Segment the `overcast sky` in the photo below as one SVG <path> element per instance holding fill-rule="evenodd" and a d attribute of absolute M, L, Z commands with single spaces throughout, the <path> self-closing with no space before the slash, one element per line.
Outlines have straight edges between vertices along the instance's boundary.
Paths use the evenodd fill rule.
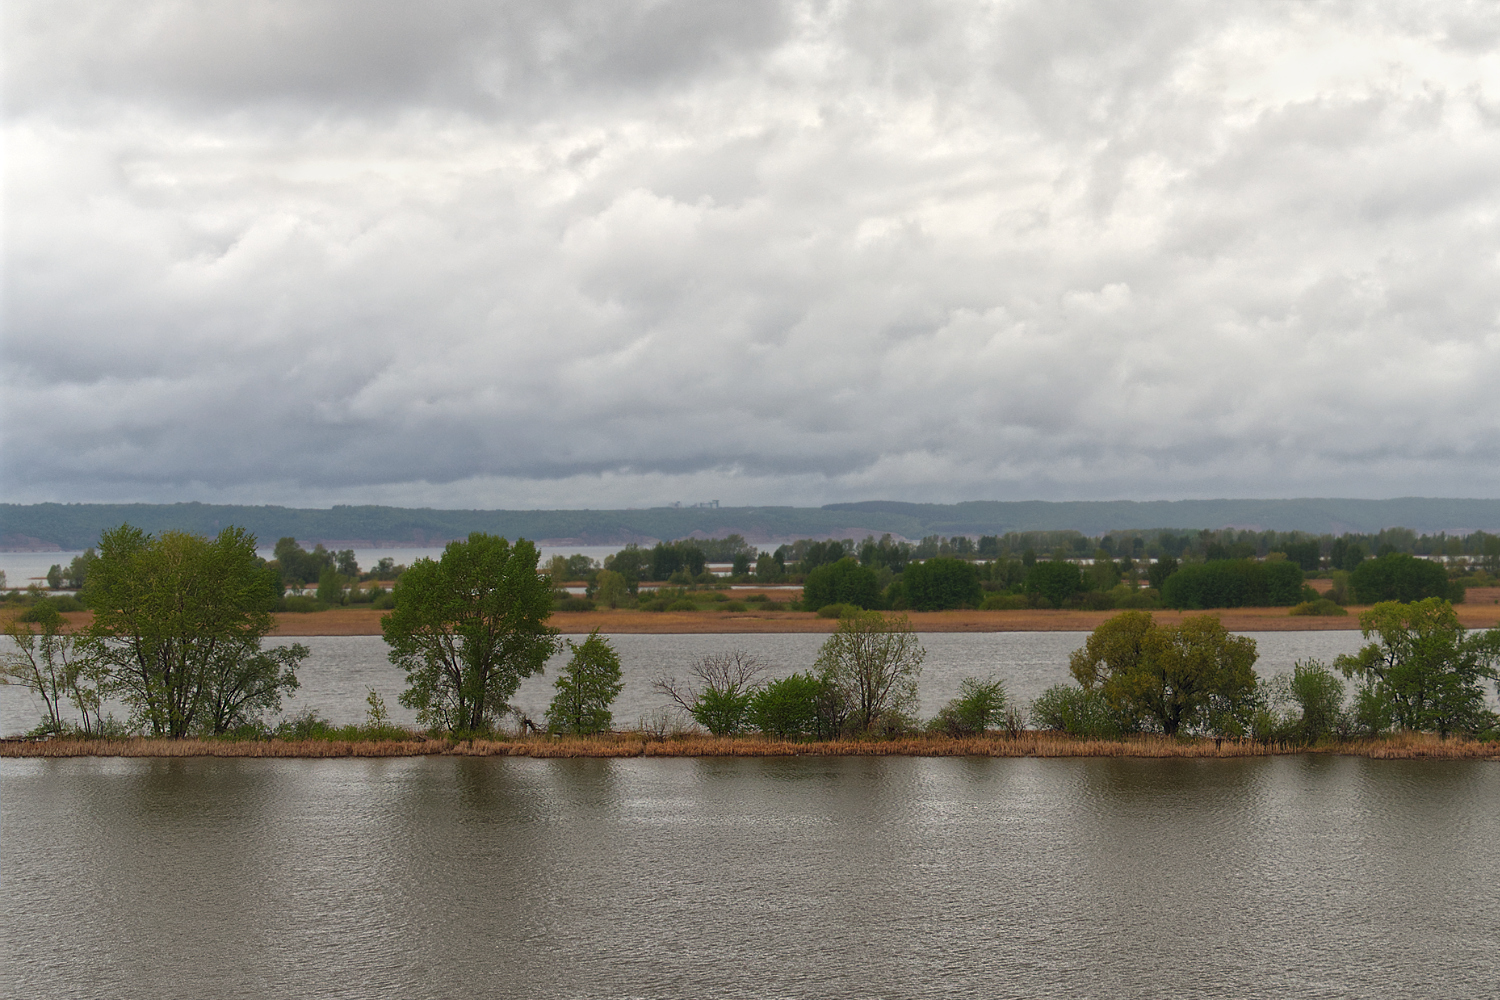
<path fill-rule="evenodd" d="M 1500 496 L 1500 6 L 1492 3 L 950 2 L 788 3 L 742 0 L 331 3 L 5 2 L 4 98 L 3 499 L 599 508 L 719 499 L 724 504 L 815 504 L 843 500 L 1083 499 L 1242 496 Z"/>

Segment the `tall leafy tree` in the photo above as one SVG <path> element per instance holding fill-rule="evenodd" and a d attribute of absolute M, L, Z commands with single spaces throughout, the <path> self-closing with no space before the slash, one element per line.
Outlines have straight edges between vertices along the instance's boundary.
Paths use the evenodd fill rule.
<path fill-rule="evenodd" d="M 816 663 L 819 673 L 842 703 L 842 715 L 856 732 L 869 732 L 881 723 L 904 725 L 910 721 L 917 706 L 917 683 L 926 654 L 906 616 L 887 616 L 877 612 L 868 611 L 840 619 L 835 632 L 823 645 Z"/>
<path fill-rule="evenodd" d="M 1025 592 L 1046 601 L 1053 608 L 1060 608 L 1069 598 L 1082 589 L 1082 578 L 1077 565 L 1069 561 L 1054 560 L 1045 562 L 1035 562 L 1027 571 L 1024 584 Z"/>
<path fill-rule="evenodd" d="M 547 625 L 552 606 L 550 581 L 537 573 L 538 552 L 532 543 L 520 538 L 513 547 L 506 539 L 476 532 L 466 540 L 449 543 L 439 560 L 418 559 L 396 584 L 396 609 L 382 618 L 381 625 L 391 661 L 406 672 L 408 688 L 399 698 L 404 706 L 416 709 L 421 724 L 454 732 L 482 732 L 494 728 L 522 679 L 542 671 L 557 647 L 558 630 Z"/>
<path fill-rule="evenodd" d="M 818 566 L 808 574 L 803 586 L 803 606 L 811 611 L 832 604 L 848 604 L 865 609 L 876 608 L 880 599 L 879 580 L 874 570 L 859 564 L 853 557 L 845 557 L 836 562 Z"/>
<path fill-rule="evenodd" d="M 155 735 L 181 737 L 200 731 L 219 733 L 279 709 L 282 695 L 298 687 L 295 668 L 309 651 L 299 644 L 263 650 L 260 643 L 274 624 L 272 611 L 281 591 L 278 575 L 256 556 L 254 536 L 238 527 L 225 528 L 214 540 L 183 532 L 164 532 L 157 538 L 124 524 L 100 537 L 99 556 L 88 575 L 84 594 L 95 615 L 89 633 L 95 655 L 107 668 L 112 686 L 131 706 L 134 720 Z"/>
<path fill-rule="evenodd" d="M 1070 670 L 1086 690 L 1098 684 L 1110 706 L 1123 720 L 1146 719 L 1170 736 L 1186 726 L 1214 732 L 1232 731 L 1248 715 L 1257 682 L 1253 667 L 1257 654 L 1254 640 L 1229 634 L 1214 615 L 1190 616 L 1177 625 L 1161 626 L 1147 612 L 1131 611 L 1113 617 L 1098 627 L 1070 662 Z"/>
<path fill-rule="evenodd" d="M 925 611 L 955 609 L 963 606 L 977 607 L 983 597 L 977 569 L 972 562 L 951 557 L 943 556 L 909 564 L 903 569 L 902 580 L 907 606 L 914 610 Z"/>
<path fill-rule="evenodd" d="M 1359 695 L 1366 716 L 1387 718 L 1402 728 L 1419 731 L 1475 731 L 1495 724 L 1494 715 L 1485 708 L 1482 681 L 1495 678 L 1500 660 L 1500 628 L 1470 634 L 1460 623 L 1452 605 L 1437 597 L 1409 603 L 1381 602 L 1359 616 L 1363 637 L 1377 639 L 1353 655 L 1340 656 L 1334 663 L 1346 677 L 1359 677 L 1364 685 Z"/>
<path fill-rule="evenodd" d="M 610 706 L 623 688 L 619 656 L 608 641 L 595 628 L 582 644 L 567 643 L 573 655 L 555 683 L 555 694 L 547 713 L 548 730 L 555 732 L 584 735 L 604 732 L 610 729 L 613 721 Z"/>
<path fill-rule="evenodd" d="M 1374 559 L 1362 562 L 1350 573 L 1350 582 L 1356 600 L 1361 603 L 1396 602 L 1412 602 L 1435 598 L 1440 599 L 1449 597 L 1451 588 L 1447 573 L 1442 564 L 1424 559 L 1402 552 L 1389 552 Z"/>

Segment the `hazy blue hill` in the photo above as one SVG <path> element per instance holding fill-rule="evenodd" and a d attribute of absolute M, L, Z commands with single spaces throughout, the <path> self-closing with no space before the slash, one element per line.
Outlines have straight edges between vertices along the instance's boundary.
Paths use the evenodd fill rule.
<path fill-rule="evenodd" d="M 0 504 L 0 546 L 12 548 L 44 543 L 71 549 L 92 545 L 103 530 L 128 522 L 152 533 L 173 528 L 208 534 L 230 524 L 244 526 L 267 544 L 280 537 L 365 544 L 433 544 L 479 531 L 580 545 L 609 545 L 738 532 L 757 542 L 794 538 L 891 533 L 914 539 L 933 534 L 1001 534 L 1012 531 L 1075 529 L 1094 536 L 1112 530 L 1162 528 L 1182 529 L 1235 527 L 1320 533 L 1371 532 L 1398 525 L 1422 532 L 1500 531 L 1500 500 L 1409 498 L 1374 500 L 1305 498 L 1276 500 L 1241 500 L 1022 502 L 978 501 L 947 505 L 878 501 L 837 504 L 816 508 L 778 507 L 656 508 L 637 510 L 448 510 L 345 505 L 328 509 L 197 504 Z"/>

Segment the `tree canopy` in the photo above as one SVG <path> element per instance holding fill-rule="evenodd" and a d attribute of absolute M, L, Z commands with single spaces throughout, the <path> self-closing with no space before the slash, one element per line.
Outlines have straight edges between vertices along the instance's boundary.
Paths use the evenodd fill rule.
<path fill-rule="evenodd" d="M 1060 608 L 1071 597 L 1082 589 L 1082 576 L 1076 563 L 1059 560 L 1034 563 L 1027 571 L 1024 584 L 1025 592 L 1047 602 L 1051 607 Z"/>
<path fill-rule="evenodd" d="M 852 557 L 844 557 L 836 562 L 820 565 L 809 572 L 803 586 L 803 606 L 812 611 L 832 604 L 849 604 L 865 610 L 880 607 L 880 585 L 875 571 L 861 564 Z"/>
<path fill-rule="evenodd" d="M 1166 578 L 1161 586 L 1161 602 L 1168 607 L 1186 609 L 1225 608 L 1247 606 L 1292 606 L 1302 599 L 1303 573 L 1297 564 L 1284 560 L 1262 562 L 1248 559 L 1226 559 L 1184 566 Z"/>
<path fill-rule="evenodd" d="M 1229 634 L 1214 615 L 1188 616 L 1179 625 L 1161 626 L 1145 611 L 1126 611 L 1101 624 L 1070 660 L 1070 671 L 1086 690 L 1099 685 L 1111 708 L 1123 718 L 1148 721 L 1168 735 L 1174 735 L 1185 725 L 1213 732 L 1233 731 L 1249 710 L 1257 682 L 1253 667 L 1257 655 L 1255 641 Z"/>
<path fill-rule="evenodd" d="M 964 607 L 977 607 L 983 597 L 977 569 L 972 562 L 941 555 L 922 562 L 910 562 L 902 572 L 902 585 L 907 606 L 917 611 L 949 610 Z"/>
<path fill-rule="evenodd" d="M 619 657 L 607 639 L 601 636 L 596 627 L 582 644 L 566 641 L 573 656 L 555 682 L 555 694 L 547 713 L 548 731 L 581 735 L 600 733 L 610 729 L 613 722 L 610 706 L 623 687 Z"/>
<path fill-rule="evenodd" d="M 1367 729 L 1377 730 L 1388 724 L 1415 731 L 1477 731 L 1495 724 L 1494 715 L 1485 708 L 1482 680 L 1496 678 L 1500 655 L 1500 628 L 1470 634 L 1460 623 L 1450 603 L 1435 597 L 1415 602 L 1380 602 L 1359 616 L 1363 637 L 1377 639 L 1353 655 L 1340 656 L 1334 663 L 1348 677 L 1358 677 L 1364 683 L 1359 698 Z"/>
<path fill-rule="evenodd" d="M 1399 602 L 1411 602 L 1432 598 L 1445 599 L 1450 597 L 1450 585 L 1446 569 L 1441 564 L 1400 552 L 1390 552 L 1376 558 L 1360 562 L 1350 574 L 1350 583 L 1355 600 L 1360 603 Z"/>
<path fill-rule="evenodd" d="M 841 715 L 855 732 L 868 733 L 880 723 L 893 728 L 908 725 L 917 705 L 917 683 L 925 653 L 907 617 L 868 611 L 840 619 L 834 634 L 822 645 L 816 666 L 842 705 Z"/>
<path fill-rule="evenodd" d="M 506 539 L 477 532 L 464 541 L 450 542 L 439 560 L 418 559 L 396 584 L 396 607 L 380 621 L 391 661 L 406 671 L 408 688 L 400 697 L 401 704 L 416 709 L 421 724 L 456 732 L 490 731 L 508 707 L 520 680 L 541 671 L 557 647 L 558 630 L 547 625 L 552 606 L 550 581 L 537 574 L 538 552 L 532 543 L 520 538 L 513 547 Z"/>
<path fill-rule="evenodd" d="M 89 631 L 94 654 L 107 666 L 112 685 L 130 705 L 136 721 L 154 734 L 180 738 L 202 730 L 220 733 L 279 709 L 281 697 L 298 686 L 294 668 L 309 652 L 301 644 L 262 650 L 260 641 L 273 627 L 272 611 L 281 591 L 278 575 L 256 556 L 254 536 L 237 527 L 225 528 L 215 540 L 180 532 L 165 532 L 156 538 L 126 524 L 103 535 L 85 586 L 85 596 L 95 615 Z"/>

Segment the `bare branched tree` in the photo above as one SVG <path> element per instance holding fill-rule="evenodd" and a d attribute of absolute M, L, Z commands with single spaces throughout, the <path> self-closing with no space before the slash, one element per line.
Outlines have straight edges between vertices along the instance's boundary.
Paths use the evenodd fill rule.
<path fill-rule="evenodd" d="M 743 651 L 728 651 L 708 655 L 695 662 L 690 669 L 688 679 L 680 680 L 675 676 L 661 675 L 653 683 L 653 688 L 670 699 L 702 725 L 716 735 L 732 734 L 743 727 L 750 701 L 757 687 L 757 678 L 767 667 L 758 657 Z"/>

